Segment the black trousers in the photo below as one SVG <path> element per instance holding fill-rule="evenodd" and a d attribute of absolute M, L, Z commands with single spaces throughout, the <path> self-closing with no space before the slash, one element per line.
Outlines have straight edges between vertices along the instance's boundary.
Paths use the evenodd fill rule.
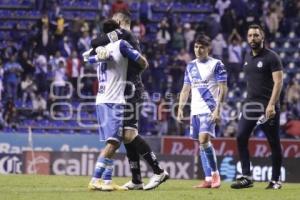
<path fill-rule="evenodd" d="M 237 142 L 239 154 L 242 166 L 242 171 L 243 175 L 251 176 L 250 166 L 250 162 L 248 146 L 248 142 L 252 132 L 256 125 L 258 118 L 264 114 L 265 109 L 264 107 L 263 112 L 259 111 L 260 107 L 257 105 L 251 105 L 245 106 L 244 104 L 242 111 L 242 115 L 238 125 Z M 280 142 L 279 131 L 279 119 L 280 115 L 279 108 L 276 108 L 276 113 L 275 117 L 260 125 L 262 129 L 266 135 L 268 141 L 271 149 L 272 169 L 272 180 L 277 181 L 279 180 L 281 167 L 282 163 L 282 154 Z"/>

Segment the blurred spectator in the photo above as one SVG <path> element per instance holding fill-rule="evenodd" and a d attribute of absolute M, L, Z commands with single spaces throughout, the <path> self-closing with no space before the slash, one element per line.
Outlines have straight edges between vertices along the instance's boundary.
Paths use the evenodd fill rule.
<path fill-rule="evenodd" d="M 144 37 L 146 33 L 146 30 L 144 24 L 142 23 L 138 20 L 136 22 L 135 20 L 132 24 L 132 32 L 139 40 L 143 41 Z"/>
<path fill-rule="evenodd" d="M 38 45 L 41 50 L 42 48 L 42 52 L 46 52 L 47 50 L 50 39 L 50 34 L 49 29 L 50 31 L 50 25 L 49 18 L 47 14 L 43 14 L 41 19 L 39 20 L 37 24 L 39 32 L 38 35 Z"/>
<path fill-rule="evenodd" d="M 54 32 L 55 38 L 55 42 L 58 43 L 62 40 L 65 33 L 65 27 L 69 26 L 67 25 L 69 24 L 65 23 L 65 19 L 64 19 L 62 14 L 59 14 L 55 21 L 51 21 L 51 23 L 55 28 Z"/>
<path fill-rule="evenodd" d="M 222 60 L 223 58 L 223 51 L 227 46 L 226 42 L 223 37 L 222 33 L 219 33 L 212 41 L 212 56 L 215 58 Z"/>
<path fill-rule="evenodd" d="M 98 2 L 98 6 L 99 10 L 103 11 L 101 13 L 101 17 L 106 18 L 108 18 L 110 16 L 111 10 L 111 5 L 110 5 L 108 0 L 99 0 Z"/>
<path fill-rule="evenodd" d="M 73 43 L 76 44 L 77 44 L 78 41 L 81 35 L 81 27 L 83 26 L 84 22 L 85 22 L 83 18 L 79 17 L 79 15 L 77 14 L 75 14 L 73 20 L 71 21 L 70 28 L 70 32 L 72 36 Z"/>
<path fill-rule="evenodd" d="M 295 79 L 292 79 L 289 83 L 286 90 L 286 100 L 288 108 L 291 112 L 292 118 L 299 118 L 300 112 L 300 86 L 299 82 Z"/>
<path fill-rule="evenodd" d="M 129 8 L 127 3 L 122 0 L 116 0 L 112 5 L 112 15 L 118 12 L 127 11 L 128 11 Z"/>
<path fill-rule="evenodd" d="M 16 60 L 17 55 L 13 55 L 10 59 L 5 65 L 4 63 L 4 80 L 6 92 L 7 97 L 12 99 L 14 101 L 17 99 L 18 95 L 17 96 L 18 87 L 20 83 L 20 79 L 21 73 L 23 70 L 21 66 Z"/>
<path fill-rule="evenodd" d="M 103 23 L 103 18 L 99 15 L 97 15 L 93 23 L 93 27 L 95 31 L 96 29 L 96 33 L 99 34 L 101 31 L 102 33 L 103 28 L 103 24 L 102 21 Z M 77 43 L 77 42 L 78 41 L 74 42 Z"/>
<path fill-rule="evenodd" d="M 227 39 L 232 32 L 233 29 L 237 27 L 236 21 L 237 22 L 236 16 L 234 10 L 233 10 L 229 8 L 227 9 L 226 9 L 224 14 L 221 18 L 221 22 L 222 32 L 224 35 L 225 39 Z"/>
<path fill-rule="evenodd" d="M 8 99 L 8 100 L 5 106 L 5 110 L 3 115 L 4 117 L 5 124 L 10 128 L 16 129 L 18 127 L 19 119 L 17 110 L 14 103 L 12 99 Z"/>
<path fill-rule="evenodd" d="M 89 50 L 90 48 L 91 37 L 89 36 L 89 32 L 85 31 L 86 32 L 83 32 L 81 37 L 80 37 L 77 45 L 79 52 L 83 52 Z"/>
<path fill-rule="evenodd" d="M 33 64 L 28 55 L 28 52 L 25 50 L 21 52 L 21 57 L 19 61 L 19 62 L 22 67 L 23 71 L 22 75 L 22 79 L 25 79 L 26 76 L 29 75 L 33 76 L 35 71 L 34 65 Z"/>
<path fill-rule="evenodd" d="M 57 96 L 65 96 L 66 88 L 66 68 L 65 64 L 61 59 L 58 64 L 58 66 L 54 71 L 54 79 L 52 84 L 53 88 L 54 95 Z"/>
<path fill-rule="evenodd" d="M 215 8 L 217 9 L 220 16 L 221 18 L 223 15 L 225 10 L 230 6 L 231 2 L 230 0 L 217 0 L 215 4 Z"/>
<path fill-rule="evenodd" d="M 1 102 L 2 100 L 2 93 L 4 90 L 3 80 L 4 78 L 4 72 L 2 60 L 0 57 L 0 106 L 2 106 Z"/>
<path fill-rule="evenodd" d="M 6 45 L 5 46 L 3 55 L 0 57 L 2 58 L 4 63 L 9 60 L 10 60 L 12 56 L 16 55 L 17 51 L 18 51 L 17 46 L 17 44 L 10 38 L 8 38 L 6 42 Z"/>
<path fill-rule="evenodd" d="M 175 33 L 173 33 L 172 45 L 172 49 L 177 51 L 181 51 L 180 50 L 185 48 L 185 39 L 183 35 L 182 28 L 181 26 L 177 26 Z"/>
<path fill-rule="evenodd" d="M 271 35 L 269 36 L 272 40 L 275 36 L 275 32 L 276 34 L 279 27 L 279 19 L 278 15 L 276 11 L 276 8 L 273 6 L 271 6 L 265 18 L 265 23 L 268 30 L 268 33 Z"/>
<path fill-rule="evenodd" d="M 74 50 L 74 48 L 71 41 L 68 36 L 64 36 L 62 43 L 61 41 L 59 45 L 59 50 L 61 53 L 63 57 L 67 57 L 71 56 L 72 50 L 73 48 Z"/>
<path fill-rule="evenodd" d="M 46 115 L 47 103 L 45 99 L 40 95 L 42 94 L 37 94 L 34 98 L 32 102 L 33 108 L 32 113 L 33 117 L 35 117 L 39 119 L 40 118 L 44 117 Z"/>
<path fill-rule="evenodd" d="M 48 65 L 46 56 L 41 54 L 41 55 L 36 54 L 34 59 L 33 63 L 35 70 L 36 84 L 38 88 L 38 91 L 43 94 L 47 92 L 48 87 L 48 83 L 46 81 L 47 79 Z"/>
<path fill-rule="evenodd" d="M 169 30 L 169 25 L 166 18 L 162 20 L 159 25 L 158 31 L 156 37 L 156 38 L 158 42 L 159 48 L 161 53 L 165 53 L 166 51 L 166 47 L 168 43 L 171 39 L 170 32 L 169 34 L 168 28 Z"/>
<path fill-rule="evenodd" d="M 27 99 L 29 95 L 31 101 L 29 102 L 32 102 L 35 97 L 35 91 L 37 91 L 37 87 L 34 83 L 32 78 L 31 75 L 27 75 L 25 79 L 21 82 L 22 97 L 22 106 L 25 107 L 26 105 Z"/>
<path fill-rule="evenodd" d="M 196 32 L 193 28 L 192 30 L 192 27 L 190 23 L 185 23 L 184 26 L 184 32 L 183 30 L 184 34 L 185 41 L 186 47 L 184 48 L 188 51 L 190 50 L 190 46 L 194 39 Z"/>
<path fill-rule="evenodd" d="M 229 56 L 228 60 L 228 64 L 226 67 L 228 74 L 228 86 L 231 87 L 232 87 L 237 85 L 239 81 L 239 73 L 241 72 L 242 68 L 242 45 L 241 47 L 242 40 L 235 28 L 230 36 L 229 35 L 228 42 L 228 56 Z"/>
<path fill-rule="evenodd" d="M 67 59 L 67 74 L 68 78 L 71 82 L 73 87 L 73 90 L 74 94 L 77 94 L 78 82 L 78 78 L 81 74 L 81 63 L 79 59 L 76 51 L 73 51 L 71 56 Z"/>

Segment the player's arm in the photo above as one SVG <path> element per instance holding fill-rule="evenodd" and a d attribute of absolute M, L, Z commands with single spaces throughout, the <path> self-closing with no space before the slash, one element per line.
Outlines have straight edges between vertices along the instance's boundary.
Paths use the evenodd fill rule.
<path fill-rule="evenodd" d="M 188 99 L 190 93 L 191 87 L 192 86 L 188 84 L 184 84 L 182 89 L 180 93 L 178 109 L 177 118 L 177 119 L 180 123 L 181 121 L 184 117 L 183 113 L 183 109 Z"/>
<path fill-rule="evenodd" d="M 91 41 L 91 44 L 92 48 L 96 49 L 99 46 L 104 46 L 110 43 L 110 42 L 114 42 L 121 39 L 126 40 L 129 36 L 130 33 L 127 31 L 123 29 L 117 29 L 109 33 L 105 34 L 101 34 L 96 38 Z"/>
<path fill-rule="evenodd" d="M 275 106 L 279 99 L 283 83 L 283 67 L 280 59 L 278 55 L 277 54 L 270 56 L 270 60 L 272 60 L 271 69 L 272 73 L 272 77 L 274 84 L 272 90 L 272 92 L 271 97 L 268 103 L 265 113 L 267 119 L 274 117 L 276 113 L 275 108 Z"/>
<path fill-rule="evenodd" d="M 275 113 L 276 115 L 275 106 L 279 99 L 283 83 L 283 71 L 281 70 L 279 71 L 272 72 L 272 76 L 274 84 L 273 86 L 271 98 L 270 99 L 268 105 L 266 109 L 266 118 L 268 119 L 274 117 Z"/>
<path fill-rule="evenodd" d="M 220 115 L 221 107 L 223 104 L 228 90 L 227 85 L 227 73 L 224 66 L 222 62 L 218 62 L 214 70 L 215 78 L 218 83 L 218 86 L 219 92 L 216 104 L 216 107 L 212 114 L 212 121 L 216 122 L 220 120 Z"/>
<path fill-rule="evenodd" d="M 143 69 L 147 68 L 149 64 L 148 63 L 147 59 L 139 52 L 130 45 L 127 41 L 123 40 L 120 43 L 120 51 L 122 55 L 130 60 L 131 60 L 139 64 Z"/>
<path fill-rule="evenodd" d="M 190 93 L 191 87 L 191 83 L 188 71 L 188 65 L 185 71 L 184 80 L 184 84 L 182 89 L 180 93 L 179 102 L 178 108 L 177 119 L 179 122 L 183 119 L 184 115 L 183 114 L 183 109 L 188 99 Z"/>

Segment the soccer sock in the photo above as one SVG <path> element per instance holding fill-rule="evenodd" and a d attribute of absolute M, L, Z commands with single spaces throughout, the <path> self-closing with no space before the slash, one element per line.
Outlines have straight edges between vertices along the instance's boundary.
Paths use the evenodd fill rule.
<path fill-rule="evenodd" d="M 96 163 L 94 173 L 92 178 L 92 182 L 93 181 L 99 180 L 102 176 L 102 175 L 105 170 L 106 165 L 105 162 L 105 158 L 101 157 L 99 157 Z"/>
<path fill-rule="evenodd" d="M 143 138 L 138 135 L 137 135 L 133 141 L 131 143 L 132 145 L 141 156 L 146 160 L 153 170 L 154 173 L 157 174 L 161 174 L 163 171 L 164 170 L 160 168 L 159 163 L 155 155 L 152 151 L 150 147 Z"/>
<path fill-rule="evenodd" d="M 130 144 L 124 144 L 124 145 L 126 149 L 128 159 L 130 167 L 130 168 L 132 175 L 132 182 L 136 184 L 138 184 L 142 183 L 140 167 L 140 160 L 138 152 L 137 152 L 132 144 L 133 143 L 128 143 Z"/>
<path fill-rule="evenodd" d="M 202 166 L 205 176 L 205 180 L 207 181 L 211 181 L 211 169 L 209 165 L 208 160 L 205 153 L 204 149 L 200 147 L 200 154 L 199 156 L 201 160 Z"/>
<path fill-rule="evenodd" d="M 219 171 L 217 169 L 217 161 L 215 151 L 211 143 L 212 142 L 207 142 L 209 143 L 201 144 L 200 143 L 200 148 L 203 149 L 204 152 L 208 161 L 208 163 L 212 173 Z"/>
<path fill-rule="evenodd" d="M 102 176 L 103 178 L 104 183 L 107 184 L 111 183 L 112 179 L 113 165 L 113 159 L 111 159 L 105 158 L 105 162 L 106 166 Z"/>

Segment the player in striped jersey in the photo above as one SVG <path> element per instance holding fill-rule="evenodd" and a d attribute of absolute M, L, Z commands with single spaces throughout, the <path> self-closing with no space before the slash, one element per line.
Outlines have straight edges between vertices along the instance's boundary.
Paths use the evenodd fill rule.
<path fill-rule="evenodd" d="M 196 59 L 187 64 L 185 75 L 183 88 L 180 95 L 178 114 L 177 118 L 180 122 L 183 118 L 183 108 L 187 101 L 190 92 L 191 90 L 191 117 L 190 136 L 194 139 L 199 140 L 200 144 L 200 157 L 205 176 L 205 181 L 194 187 L 196 188 L 218 188 L 221 184 L 220 176 L 217 167 L 217 163 L 215 151 L 210 141 L 211 137 L 215 137 L 215 129 L 216 123 L 220 118 L 220 108 L 226 94 L 227 88 L 226 84 L 227 80 L 227 75 L 223 63 L 219 60 L 208 56 L 210 48 L 211 41 L 209 37 L 201 34 L 196 40 L 194 46 L 194 50 L 196 57 Z"/>

